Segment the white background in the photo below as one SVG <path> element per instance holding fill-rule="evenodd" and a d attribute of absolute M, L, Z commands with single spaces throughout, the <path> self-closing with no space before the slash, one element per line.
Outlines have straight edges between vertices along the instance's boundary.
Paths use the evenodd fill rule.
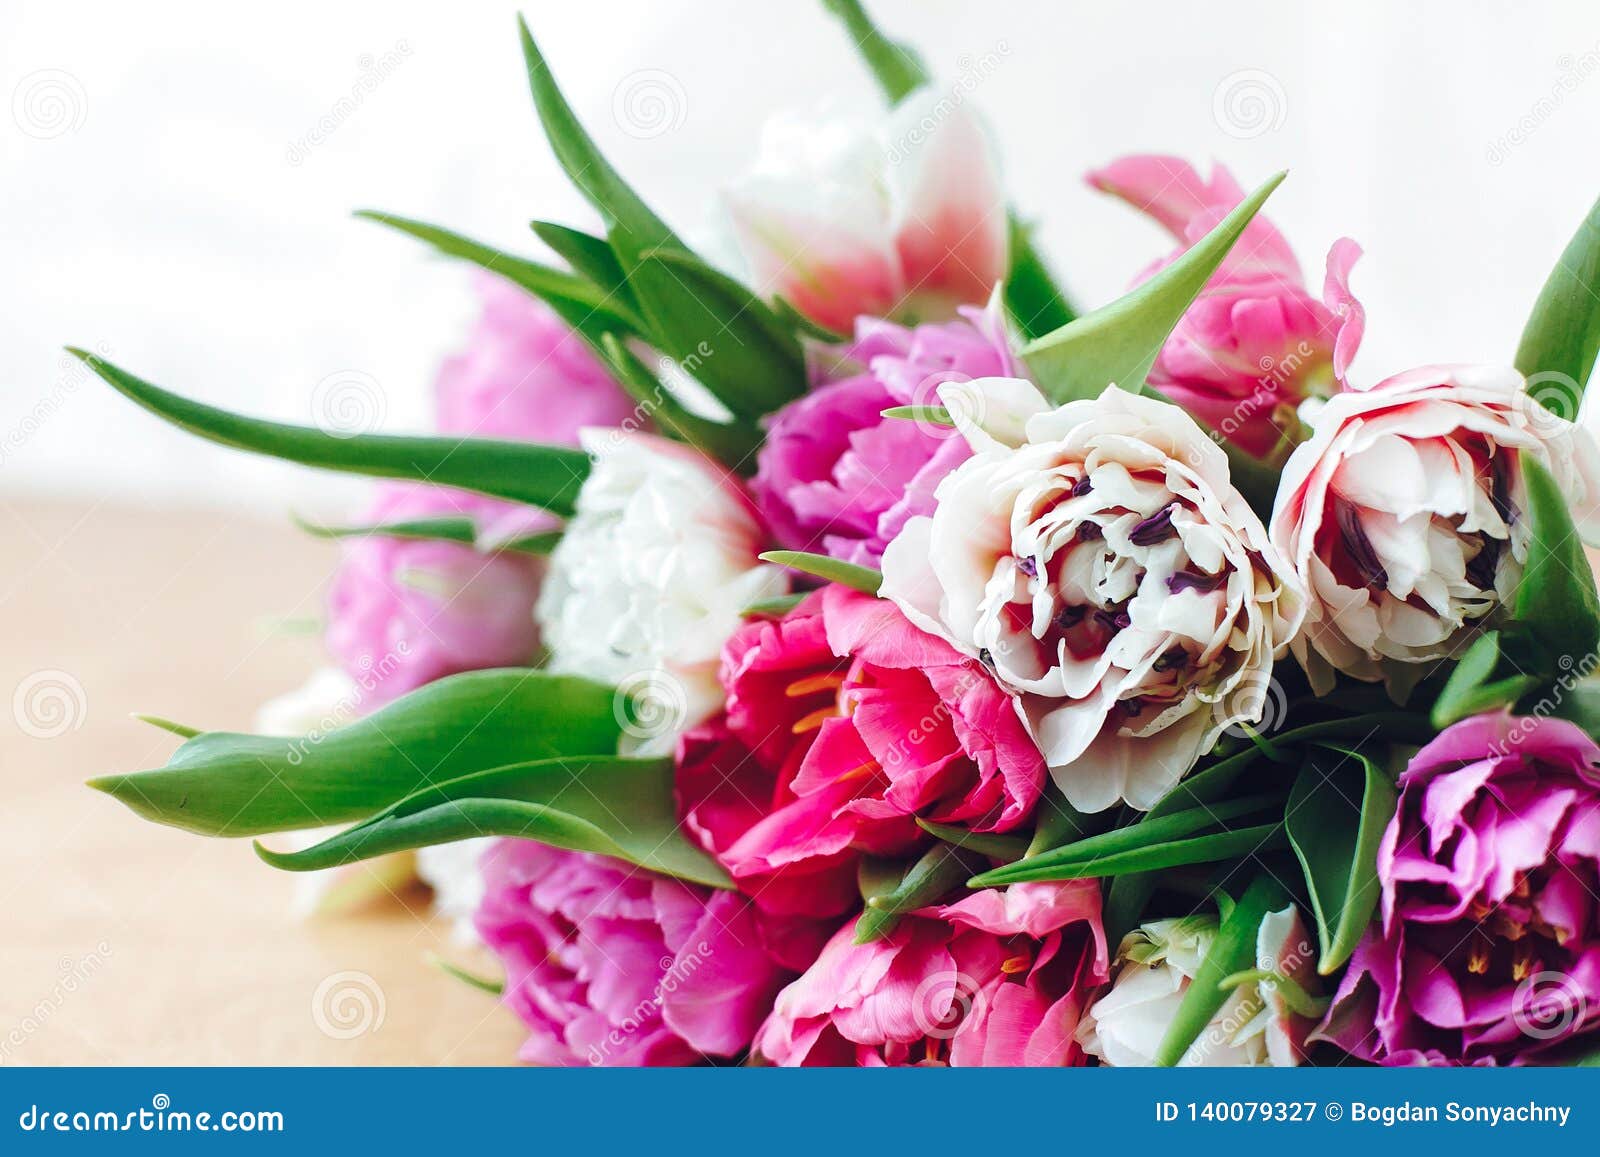
<path fill-rule="evenodd" d="M 387 207 L 534 253 L 530 217 L 591 223 L 543 147 L 526 91 L 510 4 L 284 0 L 268 5 L 2 0 L 0 13 L 0 171 L 0 494 L 80 495 L 311 512 L 349 503 L 351 481 L 245 458 L 173 432 L 98 385 L 64 373 L 60 344 L 90 345 L 146 378 L 226 406 L 306 422 L 318 380 L 353 369 L 380 384 L 391 431 L 420 426 L 434 363 L 458 340 L 473 308 L 462 269 L 426 258 L 418 244 L 347 216 L 357 206 Z M 1330 241 L 1349 233 L 1368 251 L 1354 278 L 1371 320 L 1357 375 L 1372 379 L 1420 362 L 1510 359 L 1528 304 L 1600 186 L 1600 11 L 1592 0 L 1524 4 L 1350 0 L 1337 6 L 1262 2 L 1140 4 L 881 0 L 871 7 L 888 29 L 914 39 L 946 78 L 990 54 L 1001 61 L 974 97 L 997 128 L 1013 198 L 1042 224 L 1041 241 L 1080 303 L 1102 303 L 1166 246 L 1151 225 L 1083 186 L 1082 172 L 1127 151 L 1164 151 L 1228 162 L 1247 186 L 1282 166 L 1292 172 L 1267 209 L 1293 241 L 1315 286 Z M 714 192 L 747 162 L 764 115 L 780 107 L 873 105 L 877 95 L 835 23 L 808 2 L 545 2 L 524 9 L 570 99 L 614 162 L 668 219 L 693 236 L 714 211 Z M 675 101 L 670 131 L 639 137 L 613 109 L 642 73 Z M 1244 84 L 1266 95 L 1266 119 L 1252 130 L 1217 114 L 1218 91 Z M 320 144 L 304 142 L 387 53 L 397 63 Z"/>

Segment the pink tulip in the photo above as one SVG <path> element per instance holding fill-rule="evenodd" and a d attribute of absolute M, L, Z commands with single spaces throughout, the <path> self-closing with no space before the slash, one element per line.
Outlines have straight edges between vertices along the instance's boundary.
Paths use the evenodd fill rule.
<path fill-rule="evenodd" d="M 505 839 L 493 843 L 481 862 L 487 889 L 476 918 L 478 930 L 506 969 L 504 1000 L 532 1030 L 520 1056 L 535 1065 L 690 1065 L 705 1056 L 731 1057 L 744 1052 L 787 976 L 764 946 L 764 932 L 748 901 L 734 893 L 700 888 L 601 856 L 560 850 L 529 841 Z"/>
<path fill-rule="evenodd" d="M 838 332 L 849 332 L 858 316 L 869 315 L 908 321 L 948 319 L 960 304 L 981 305 L 1005 276 L 1008 258 L 1006 210 L 992 147 L 983 125 L 970 106 L 951 96 L 924 90 L 901 103 L 878 133 L 848 125 L 780 120 L 767 127 L 760 160 L 750 176 L 725 196 L 736 239 L 763 291 L 783 297 L 806 316 Z"/>
<path fill-rule="evenodd" d="M 1266 456 L 1297 428 L 1294 408 L 1307 397 L 1330 393 L 1344 378 L 1362 337 L 1365 313 L 1348 288 L 1349 272 L 1362 251 L 1350 238 L 1338 240 L 1330 251 L 1322 300 L 1311 296 L 1292 251 L 1279 231 L 1258 214 L 1163 347 L 1148 379 L 1151 385 L 1190 410 L 1209 428 L 1254 456 Z M 1241 202 L 1245 194 L 1225 167 L 1216 166 L 1208 183 L 1190 165 L 1175 157 L 1142 155 L 1125 158 L 1089 174 L 1089 183 L 1144 212 L 1180 241 L 1180 247 L 1141 276 L 1141 281 L 1180 256 Z"/>
<path fill-rule="evenodd" d="M 811 968 L 778 995 L 774 1011 L 757 1035 L 756 1052 L 777 1065 L 846 1066 L 945 1064 L 953 1066 L 1056 1066 L 1084 1064 L 1085 1056 L 1074 1037 L 1081 1015 L 1109 974 L 1098 882 L 1083 880 L 1062 883 L 1024 884 L 973 893 L 956 902 L 924 908 L 905 916 L 886 938 L 857 945 L 854 920 L 834 935 Z"/>
<path fill-rule="evenodd" d="M 979 831 L 1008 831 L 1028 821 L 1043 789 L 1045 765 L 1010 701 L 980 664 L 909 624 L 892 604 L 833 584 L 814 594 L 778 623 L 752 622 L 729 642 L 722 668 L 729 705 L 725 717 L 689 737 L 680 752 L 679 785 L 688 823 L 747 891 L 764 906 L 818 916 L 838 915 L 857 902 L 853 867 L 860 854 L 906 853 L 921 839 L 911 817 L 970 826 Z"/>

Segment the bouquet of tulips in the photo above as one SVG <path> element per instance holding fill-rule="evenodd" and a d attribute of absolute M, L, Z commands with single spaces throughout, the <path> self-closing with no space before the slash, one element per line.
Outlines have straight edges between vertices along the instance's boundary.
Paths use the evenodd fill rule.
<path fill-rule="evenodd" d="M 962 88 L 943 89 L 852 0 L 828 0 L 893 106 L 880 124 L 780 125 L 749 176 L 724 192 L 726 258 L 702 257 L 601 156 L 523 25 L 533 103 L 555 156 L 597 214 L 593 231 L 537 220 L 532 230 L 560 262 L 521 257 L 406 217 L 362 214 L 484 270 L 479 328 L 438 377 L 438 432 L 418 437 L 259 421 L 168 392 L 85 352 L 82 360 L 132 402 L 196 435 L 247 451 L 386 480 L 369 516 L 313 531 L 343 540 L 326 641 L 338 665 L 264 712 L 259 735 L 200 731 L 152 718 L 184 739 L 165 766 L 92 781 L 143 817 L 210 836 L 256 836 L 260 859 L 348 892 L 421 872 L 504 972 L 479 979 L 528 1025 L 524 1059 L 539 1064 L 1202 1065 L 1574 1063 L 1600 1052 L 1600 706 L 1594 683 L 1600 606 L 1581 538 L 1600 533 L 1600 453 L 1576 415 L 1600 342 L 1600 207 L 1586 220 L 1535 301 L 1512 366 L 1430 365 L 1369 383 L 1350 376 L 1366 317 L 1349 284 L 1358 245 L 1334 244 L 1319 294 L 1262 207 L 1283 176 L 1253 189 L 1168 156 L 1130 156 L 1088 177 L 1173 237 L 1119 300 L 1079 313 L 1004 195 L 987 131 Z"/>

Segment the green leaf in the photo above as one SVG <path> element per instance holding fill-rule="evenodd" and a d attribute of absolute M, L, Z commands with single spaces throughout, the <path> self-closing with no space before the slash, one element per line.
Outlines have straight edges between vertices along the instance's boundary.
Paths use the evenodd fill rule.
<path fill-rule="evenodd" d="M 896 886 L 886 892 L 875 888 L 866 900 L 866 905 L 857 922 L 854 943 L 863 944 L 889 936 L 904 914 L 933 904 L 961 885 L 982 859 L 955 847 L 941 843 L 931 848 L 907 870 Z"/>
<path fill-rule="evenodd" d="M 1227 992 L 1244 985 L 1251 984 L 1270 987 L 1278 992 L 1292 1011 L 1298 1015 L 1312 1019 L 1321 1019 L 1332 1000 L 1329 996 L 1312 996 L 1294 979 L 1275 970 L 1255 968 L 1238 972 L 1224 978 L 1219 986 Z"/>
<path fill-rule="evenodd" d="M 897 104 L 912 92 L 928 82 L 928 73 L 919 55 L 909 46 L 886 37 L 871 20 L 859 0 L 823 0 L 824 7 L 842 22 L 849 37 L 890 103 Z"/>
<path fill-rule="evenodd" d="M 428 963 L 445 974 L 478 990 L 497 996 L 504 995 L 504 981 L 499 981 L 478 975 L 435 954 L 429 953 L 426 958 Z"/>
<path fill-rule="evenodd" d="M 1591 376 L 1600 347 L 1600 201 L 1595 202 L 1541 290 L 1522 335 L 1515 359 L 1515 366 L 1529 381 L 1530 394 L 1554 413 L 1570 421 L 1576 421 L 1583 393 Z"/>
<path fill-rule="evenodd" d="M 456 675 L 431 683 L 356 721 L 305 737 L 287 738 L 205 731 L 178 748 L 164 768 L 98 777 L 89 786 L 111 795 L 147 819 L 207 835 L 244 836 L 360 820 L 434 782 L 520 761 L 614 753 L 620 732 L 613 688 L 574 677 L 523 669 L 503 669 Z"/>
<path fill-rule="evenodd" d="M 600 153 L 560 91 L 522 16 L 518 15 L 519 29 L 529 82 L 538 116 L 555 156 L 577 190 L 593 205 L 605 222 L 611 246 L 626 270 L 631 268 L 635 255 L 650 250 L 667 248 L 688 252 L 686 247 L 660 218 L 646 205 Z"/>
<path fill-rule="evenodd" d="M 312 523 L 297 516 L 291 517 L 298 528 L 316 537 L 331 539 L 377 536 L 410 539 L 448 541 L 470 545 L 476 542 L 477 532 L 475 520 L 464 516 L 446 516 L 399 521 L 387 523 L 344 525 L 325 525 Z"/>
<path fill-rule="evenodd" d="M 901 419 L 953 427 L 955 423 L 946 407 L 925 405 L 906 405 L 887 408 L 881 411 L 881 416 L 886 418 Z"/>
<path fill-rule="evenodd" d="M 1076 860 L 1025 868 L 1020 864 L 1009 865 L 975 877 L 968 882 L 971 887 L 1000 886 L 1013 883 L 1114 877 L 1202 863 L 1210 863 L 1250 856 L 1288 846 L 1282 823 L 1269 823 L 1229 831 L 1167 841 L 1083 860 Z"/>
<path fill-rule="evenodd" d="M 131 717 L 186 740 L 203 733 L 199 730 L 163 717 L 144 713 L 133 713 Z"/>
<path fill-rule="evenodd" d="M 550 555 L 559 544 L 563 536 L 563 531 L 554 530 L 527 534 L 495 543 L 491 547 L 483 548 L 497 553 L 502 552 L 517 553 L 543 557 Z"/>
<path fill-rule="evenodd" d="M 749 420 L 757 419 L 805 393 L 807 385 L 804 357 L 795 333 L 746 287 L 688 254 L 655 250 L 638 256 L 628 275 L 655 344 L 700 382 L 736 416 Z"/>
<path fill-rule="evenodd" d="M 939 823 L 919 818 L 915 821 L 921 828 L 947 844 L 983 855 L 1007 861 L 1020 860 L 1027 852 L 1028 842 L 1025 837 L 988 833 L 978 833 L 961 826 Z"/>
<path fill-rule="evenodd" d="M 1008 314 L 1026 339 L 1031 341 L 1061 328 L 1073 321 L 1077 315 L 1057 285 L 1046 263 L 1033 244 L 1031 229 L 1013 211 L 1009 217 L 1010 269 L 1004 285 L 1003 296 Z"/>
<path fill-rule="evenodd" d="M 1441 730 L 1460 720 L 1479 713 L 1513 705 L 1521 697 L 1540 685 L 1541 680 L 1532 675 L 1516 674 L 1497 680 L 1490 680 L 1500 660 L 1500 631 L 1488 630 L 1478 637 L 1461 656 L 1435 702 L 1430 715 L 1432 726 Z"/>
<path fill-rule="evenodd" d="M 1026 849 L 1026 856 L 1035 856 L 1072 841 L 1097 834 L 1113 821 L 1114 813 L 1110 810 L 1094 814 L 1084 813 L 1073 807 L 1053 779 L 1047 779 L 1044 790 L 1035 811 L 1036 822 L 1034 833 Z"/>
<path fill-rule="evenodd" d="M 768 599 L 758 600 L 742 609 L 741 617 L 763 617 L 780 618 L 786 615 L 807 598 L 810 592 L 799 592 Z"/>
<path fill-rule="evenodd" d="M 1281 809 L 1285 798 L 1282 793 L 1265 793 L 1176 812 L 1074 841 L 985 873 L 973 880 L 974 886 L 993 886 L 1044 879 L 1075 878 L 1096 872 L 1084 871 L 1133 852 L 1165 846 L 1190 835 L 1226 825 L 1229 821 L 1270 809 Z M 1059 876 L 1054 873 L 1064 869 L 1073 870 L 1072 876 Z"/>
<path fill-rule="evenodd" d="M 785 298 L 777 296 L 772 299 L 772 308 L 776 316 L 792 331 L 799 336 L 804 336 L 829 345 L 841 344 L 849 340 L 849 334 L 836 332 L 805 316 Z"/>
<path fill-rule="evenodd" d="M 615 857 L 651 870 L 715 887 L 732 887 L 732 881 L 717 863 L 682 835 L 677 821 L 672 760 L 592 755 L 542 759 L 489 769 L 422 787 L 371 818 L 304 850 L 279 854 L 256 844 L 257 854 L 271 866 L 293 871 L 319 870 L 399 851 L 489 835 L 531 839 L 557 847 Z"/>
<path fill-rule="evenodd" d="M 564 321 L 595 345 L 605 332 L 620 331 L 637 335 L 644 325 L 625 297 L 581 277 L 505 252 L 444 228 L 392 214 L 366 210 L 355 213 L 358 218 L 377 222 L 432 245 L 441 254 L 470 262 L 513 281 L 548 304 Z"/>
<path fill-rule="evenodd" d="M 617 298 L 635 313 L 637 308 L 622 265 L 605 239 L 554 222 L 532 221 L 530 226 L 534 233 L 575 271 L 603 291 L 607 299 Z"/>
<path fill-rule="evenodd" d="M 1055 403 L 1096 396 L 1112 382 L 1131 393 L 1140 391 L 1162 345 L 1258 210 L 1286 175 L 1281 173 L 1266 181 L 1181 257 L 1120 299 L 1079 318 L 1024 347 L 1020 354 L 1043 393 Z"/>
<path fill-rule="evenodd" d="M 1255 966 L 1259 926 L 1267 913 L 1281 909 L 1291 901 L 1285 890 L 1270 874 L 1264 873 L 1254 879 L 1237 903 L 1224 915 L 1212 945 L 1192 978 L 1154 1058 L 1155 1065 L 1166 1067 L 1176 1066 L 1208 1026 L 1229 995 L 1223 984 L 1228 977 Z"/>
<path fill-rule="evenodd" d="M 1519 457 L 1526 490 L 1530 536 L 1527 559 L 1516 595 L 1513 618 L 1525 628 L 1543 654 L 1547 673 L 1566 672 L 1593 654 L 1600 643 L 1600 599 L 1596 593 L 1594 577 L 1564 497 L 1549 470 L 1531 454 Z"/>
<path fill-rule="evenodd" d="M 1379 901 L 1380 885 L 1377 873 L 1378 846 L 1395 811 L 1397 795 L 1394 783 L 1371 759 L 1353 750 L 1329 747 L 1312 751 L 1291 792 L 1285 820 L 1291 844 L 1303 868 L 1318 928 L 1320 950 L 1318 973 L 1328 976 L 1345 964 L 1368 925 Z"/>
<path fill-rule="evenodd" d="M 86 351 L 68 347 L 68 351 L 130 400 L 184 430 L 217 443 L 323 469 L 451 486 L 534 505 L 563 516 L 572 514 L 576 494 L 589 473 L 589 459 L 581 450 L 528 443 L 453 437 L 417 437 L 365 434 L 338 436 L 315 429 L 251 418 L 184 398 L 138 378 Z"/>
<path fill-rule="evenodd" d="M 876 570 L 808 552 L 777 550 L 763 553 L 759 557 L 764 561 L 840 584 L 868 594 L 877 594 L 882 582 L 882 573 Z"/>
<path fill-rule="evenodd" d="M 642 419 L 648 419 L 664 434 L 693 446 L 732 469 L 747 474 L 753 470 L 755 453 L 764 438 L 759 428 L 744 422 L 723 423 L 696 415 L 685 407 L 675 396 L 616 335 L 605 335 L 602 351 L 617 379 L 638 404 L 635 413 Z"/>

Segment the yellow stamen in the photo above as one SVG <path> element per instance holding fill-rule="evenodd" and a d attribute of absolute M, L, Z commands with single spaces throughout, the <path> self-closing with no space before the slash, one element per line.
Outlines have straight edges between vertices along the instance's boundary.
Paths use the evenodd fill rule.
<path fill-rule="evenodd" d="M 1519 982 L 1525 980 L 1530 974 L 1532 970 L 1532 953 L 1530 945 L 1518 945 L 1514 953 L 1511 968 L 1511 975 L 1513 980 Z"/>
<path fill-rule="evenodd" d="M 881 767 L 874 759 L 869 761 L 837 777 L 836 782 L 843 782 L 868 776 L 877 772 Z"/>
<path fill-rule="evenodd" d="M 1527 899 L 1531 894 L 1531 889 L 1526 874 L 1522 874 L 1517 880 L 1512 892 L 1512 895 L 1520 899 Z"/>
<path fill-rule="evenodd" d="M 1475 943 L 1469 951 L 1467 962 L 1467 970 L 1471 973 L 1477 975 L 1486 974 L 1489 964 L 1489 952 L 1484 945 Z"/>
<path fill-rule="evenodd" d="M 1011 975 L 1022 972 L 1027 970 L 1031 962 L 1028 954 L 1022 954 L 1007 959 L 1001 963 L 1000 968 L 1002 974 Z"/>
<path fill-rule="evenodd" d="M 820 729 L 827 720 L 838 716 L 838 711 L 836 705 L 831 704 L 825 707 L 820 708 L 799 719 L 791 728 L 792 734 L 799 735 Z"/>
<path fill-rule="evenodd" d="M 843 684 L 846 678 L 846 671 L 822 673 L 798 680 L 788 685 L 785 690 L 785 696 L 792 698 L 802 697 L 817 692 L 835 689 Z"/>

